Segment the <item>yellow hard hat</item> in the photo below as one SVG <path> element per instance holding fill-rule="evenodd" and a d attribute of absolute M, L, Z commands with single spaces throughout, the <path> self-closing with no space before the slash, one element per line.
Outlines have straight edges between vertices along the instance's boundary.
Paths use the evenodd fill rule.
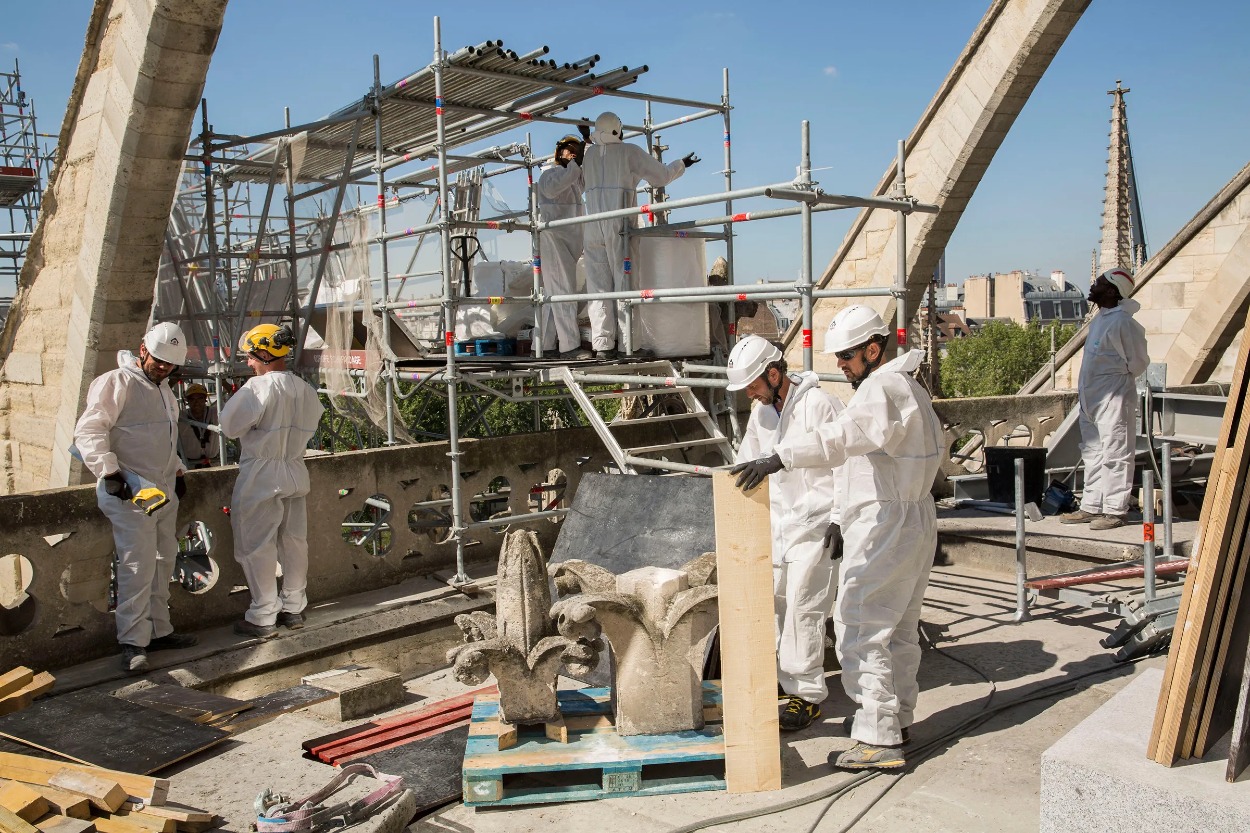
<path fill-rule="evenodd" d="M 295 343 L 294 336 L 288 328 L 269 323 L 256 325 L 242 337 L 239 347 L 244 353 L 252 353 L 262 349 L 275 358 L 281 358 L 288 355 Z"/>
<path fill-rule="evenodd" d="M 184 390 L 184 398 L 189 398 L 195 396 L 208 396 L 208 391 L 206 387 L 198 383 L 192 383 Z"/>

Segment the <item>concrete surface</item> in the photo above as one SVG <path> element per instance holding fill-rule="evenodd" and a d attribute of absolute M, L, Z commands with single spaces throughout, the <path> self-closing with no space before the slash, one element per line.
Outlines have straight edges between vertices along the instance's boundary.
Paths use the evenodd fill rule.
<path fill-rule="evenodd" d="M 1142 713 L 1153 713 L 1162 683 L 1163 671 L 1149 668 L 1045 752 L 1042 758 L 1040 832 L 1048 833 L 1095 828 L 1110 833 L 1137 833 L 1144 830 L 1191 831 L 1233 831 L 1250 829 L 1250 778 L 1244 777 L 1230 785 L 1225 779 L 1229 747 L 1227 734 L 1206 756 L 1169 768 L 1148 760 L 1146 751 L 1152 726 L 1135 718 Z"/>
<path fill-rule="evenodd" d="M 716 827 L 716 831 L 804 831 L 825 814 L 818 830 L 837 831 L 862 811 L 866 814 L 854 829 L 887 833 L 1025 832 L 1038 830 L 1041 754 L 1146 668 L 1162 668 L 1163 657 L 1118 666 L 1096 642 L 1116 624 L 1111 618 L 1045 600 L 1035 607 L 1033 621 L 1013 625 L 1014 585 L 1007 575 L 956 567 L 934 569 L 922 617 L 925 650 L 920 673 L 921 692 L 908 767 L 902 775 L 877 776 L 833 802 L 824 799 L 778 814 Z M 476 811 L 456 805 L 427 816 L 409 828 L 416 833 L 524 833 L 539 829 L 669 831 L 682 825 L 816 795 L 854 780 L 852 774 L 833 771 L 825 761 L 828 755 L 851 747 L 840 726 L 853 709 L 834 678 L 822 719 L 806 731 L 783 737 L 783 790 L 772 793 L 736 796 L 715 792 Z M 1153 718 L 1153 702 L 1124 719 L 1148 728 Z M 1057 683 L 1071 688 L 994 712 Z M 978 725 L 963 725 L 983 717 Z"/>

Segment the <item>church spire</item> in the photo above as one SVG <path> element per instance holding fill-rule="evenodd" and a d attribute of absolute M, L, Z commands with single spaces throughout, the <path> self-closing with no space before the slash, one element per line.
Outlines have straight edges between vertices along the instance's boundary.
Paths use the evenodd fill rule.
<path fill-rule="evenodd" d="M 1098 271 L 1120 268 L 1133 272 L 1148 259 L 1148 254 L 1132 158 L 1124 97 L 1131 89 L 1121 87 L 1121 81 L 1117 79 L 1115 89 L 1108 92 L 1113 98 L 1109 148 Z"/>

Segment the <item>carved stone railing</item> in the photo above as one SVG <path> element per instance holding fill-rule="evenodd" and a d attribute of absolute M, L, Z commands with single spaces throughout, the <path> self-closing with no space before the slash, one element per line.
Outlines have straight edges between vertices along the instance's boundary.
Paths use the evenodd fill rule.
<path fill-rule="evenodd" d="M 933 405 L 946 428 L 948 452 L 943 462 L 934 491 L 936 496 L 949 496 L 952 491 L 945 480 L 948 476 L 982 472 L 984 463 L 983 450 L 986 445 L 1042 446 L 1078 401 L 1075 391 L 1043 394 L 937 400 Z"/>

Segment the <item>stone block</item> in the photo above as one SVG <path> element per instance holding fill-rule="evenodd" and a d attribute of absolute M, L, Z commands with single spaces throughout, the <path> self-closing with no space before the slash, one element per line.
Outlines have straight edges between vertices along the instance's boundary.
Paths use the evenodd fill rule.
<path fill-rule="evenodd" d="M 354 719 L 393 707 L 402 701 L 404 694 L 402 680 L 398 674 L 375 668 L 362 667 L 350 669 L 335 669 L 303 677 L 300 683 L 315 686 L 338 694 L 336 698 L 315 705 L 310 708 L 317 713 L 335 720 L 345 721 Z"/>
<path fill-rule="evenodd" d="M 43 377 L 40 354 L 12 352 L 4 360 L 2 372 L 3 379 L 12 382 L 34 385 L 43 385 Z"/>
<path fill-rule="evenodd" d="M 1144 830 L 1250 830 L 1250 780 L 1229 784 L 1224 779 L 1228 749 L 1227 737 L 1205 757 L 1176 767 L 1167 768 L 1147 759 L 1146 750 L 1163 675 L 1161 668 L 1147 669 L 1044 753 L 1041 762 L 1041 791 L 1039 831 L 1046 833 L 1096 828 L 1107 833 L 1137 833 Z"/>

